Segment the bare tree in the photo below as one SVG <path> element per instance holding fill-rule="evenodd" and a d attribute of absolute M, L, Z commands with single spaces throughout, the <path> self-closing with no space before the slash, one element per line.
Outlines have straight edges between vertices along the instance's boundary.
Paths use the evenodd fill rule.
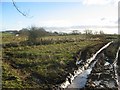
<path fill-rule="evenodd" d="M 75 35 L 79 34 L 79 31 L 77 30 L 73 30 L 72 33 L 73 34 Z"/>
<path fill-rule="evenodd" d="M 101 35 L 104 35 L 104 32 L 102 30 L 98 33 Z"/>
<path fill-rule="evenodd" d="M 28 39 L 29 42 L 33 43 L 37 42 L 37 38 L 45 36 L 47 36 L 49 33 L 47 31 L 46 32 L 44 28 L 40 28 L 33 26 L 29 28 L 29 32 Z"/>
<path fill-rule="evenodd" d="M 91 35 L 92 34 L 92 30 L 86 30 L 84 31 L 86 35 Z"/>
<path fill-rule="evenodd" d="M 94 34 L 97 35 L 98 33 L 98 31 L 95 31 Z"/>

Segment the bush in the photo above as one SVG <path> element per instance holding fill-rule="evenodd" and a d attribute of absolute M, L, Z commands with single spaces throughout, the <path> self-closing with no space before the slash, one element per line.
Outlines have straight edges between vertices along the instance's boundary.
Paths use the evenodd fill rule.
<path fill-rule="evenodd" d="M 34 43 L 36 42 L 38 37 L 42 37 L 47 35 L 48 34 L 43 28 L 31 27 L 29 31 L 28 40 L 29 42 Z"/>

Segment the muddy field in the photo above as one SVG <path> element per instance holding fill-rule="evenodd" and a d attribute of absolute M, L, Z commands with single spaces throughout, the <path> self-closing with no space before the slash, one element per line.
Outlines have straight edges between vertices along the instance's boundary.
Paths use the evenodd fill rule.
<path fill-rule="evenodd" d="M 90 53 L 90 48 L 86 50 L 87 49 L 85 49 L 78 54 L 81 55 L 80 62 L 78 61 L 80 60 L 76 61 L 76 64 L 78 68 L 77 70 L 74 70 L 74 72 L 69 74 L 69 76 L 67 77 L 65 82 L 61 84 L 60 88 L 71 88 L 85 90 L 91 89 L 92 90 L 118 90 L 120 86 L 119 87 L 120 83 L 120 66 L 119 61 L 120 55 L 119 50 L 119 46 L 117 42 L 111 42 L 100 48 L 99 46 L 99 50 L 96 53 L 95 52 L 96 47 L 93 47 L 92 47 L 93 52 L 91 52 L 96 54 L 94 54 L 94 55 Z M 92 55 L 94 56 L 91 56 Z"/>

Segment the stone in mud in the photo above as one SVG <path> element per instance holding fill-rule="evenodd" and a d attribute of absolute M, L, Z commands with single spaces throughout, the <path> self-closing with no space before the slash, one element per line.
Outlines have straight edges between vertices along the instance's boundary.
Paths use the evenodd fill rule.
<path fill-rule="evenodd" d="M 88 77 L 91 78 L 93 80 L 98 80 L 100 76 L 99 74 L 93 73 Z"/>
<path fill-rule="evenodd" d="M 113 77 L 112 73 L 111 75 L 105 74 L 101 74 L 100 77 L 101 80 L 110 80 L 108 81 L 113 80 L 114 80 Z"/>

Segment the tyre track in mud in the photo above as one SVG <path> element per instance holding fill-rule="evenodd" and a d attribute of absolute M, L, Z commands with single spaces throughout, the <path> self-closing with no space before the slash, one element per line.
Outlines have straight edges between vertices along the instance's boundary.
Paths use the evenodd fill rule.
<path fill-rule="evenodd" d="M 117 43 L 112 43 L 109 47 L 104 50 L 98 55 L 96 59 L 98 59 L 97 64 L 96 62 L 95 67 L 93 67 L 91 72 L 89 76 L 88 75 L 88 79 L 84 89 L 89 90 L 87 89 L 94 90 L 92 89 L 99 90 L 119 90 L 120 88 L 119 76 L 117 72 L 118 72 L 118 67 L 120 67 L 118 63 L 118 66 L 117 63 L 119 59 L 119 52 L 120 50 L 119 45 L 115 44 Z M 114 54 L 113 51 L 110 50 L 114 50 Z M 112 52 L 108 52 L 109 51 L 110 51 Z M 110 53 L 110 57 L 109 55 Z M 111 54 L 112 53 L 112 56 Z"/>
<path fill-rule="evenodd" d="M 76 61 L 76 64 L 80 65 L 79 66 L 78 70 L 74 71 L 74 75 L 70 74 L 71 75 L 66 78 L 66 82 L 62 83 L 60 87 L 61 88 L 71 88 L 85 90 L 92 89 L 90 90 L 95 89 L 101 89 L 101 87 L 97 88 L 99 87 L 94 85 L 96 84 L 91 83 L 95 81 L 93 80 L 92 82 L 92 78 L 93 78 L 96 80 L 99 82 L 94 82 L 96 83 L 100 82 L 100 76 L 101 77 L 102 77 L 107 80 L 109 81 L 106 83 L 104 81 L 106 80 L 103 80 L 104 87 L 102 85 L 102 89 L 107 89 L 118 90 L 118 88 L 115 88 L 120 84 L 117 84 L 116 79 L 115 72 L 114 68 L 115 68 L 113 64 L 114 62 L 114 60 L 109 60 L 108 62 L 108 57 L 106 56 L 108 56 L 105 51 L 107 51 L 106 49 L 112 44 L 114 43 L 112 42 L 110 42 L 104 46 L 93 55 L 93 57 L 90 57 L 92 58 L 86 60 L 85 62 L 85 59 L 83 63 L 81 59 L 81 61 Z M 102 74 L 97 76 L 97 74 L 95 75 L 94 76 L 93 72 L 96 73 L 95 70 L 96 69 L 97 71 L 97 69 L 99 70 L 100 69 L 104 71 L 105 72 L 100 73 Z M 96 79 L 94 78 L 96 77 L 99 77 L 99 79 L 97 80 L 97 78 Z M 99 68 L 97 68 L 97 66 L 102 66 Z M 106 86 L 106 84 L 110 84 L 109 86 Z M 107 78 L 104 77 L 108 76 Z M 114 84 L 113 86 L 111 85 Z M 106 72 L 108 73 L 105 73 Z M 111 80 L 108 80 L 109 79 Z M 111 83 L 108 83 L 109 82 Z M 82 85 L 83 84 L 85 85 Z"/>
<path fill-rule="evenodd" d="M 78 86 L 78 87 L 74 87 L 74 83 L 71 82 L 74 82 L 75 79 L 78 78 L 77 81 L 75 81 L 76 82 L 78 81 L 78 79 L 80 79 L 81 80 L 81 75 L 84 74 L 84 71 L 86 72 L 86 70 L 88 69 L 90 64 L 96 57 L 103 50 L 108 47 L 112 42 L 107 43 L 106 45 L 103 46 L 102 48 L 99 49 L 92 57 L 86 60 L 80 60 L 80 61 L 77 60 L 76 62 L 76 64 L 78 66 L 78 70 L 76 70 L 74 71 L 74 74 L 69 74 L 69 76 L 66 78 L 65 82 L 62 83 L 60 86 L 60 88 L 82 88 L 84 85 L 82 85 L 82 87 L 80 87 Z M 89 73 L 91 72 L 91 70 L 90 71 L 88 70 L 89 73 L 86 73 L 87 75 L 89 75 Z M 95 61 L 95 63 L 94 64 L 97 62 Z M 92 68 L 94 65 L 93 65 Z M 93 49 L 93 48 L 92 48 Z M 79 78 L 80 77 L 80 78 Z M 77 84 L 77 83 L 76 83 Z M 73 85 L 73 86 L 72 86 Z"/>

